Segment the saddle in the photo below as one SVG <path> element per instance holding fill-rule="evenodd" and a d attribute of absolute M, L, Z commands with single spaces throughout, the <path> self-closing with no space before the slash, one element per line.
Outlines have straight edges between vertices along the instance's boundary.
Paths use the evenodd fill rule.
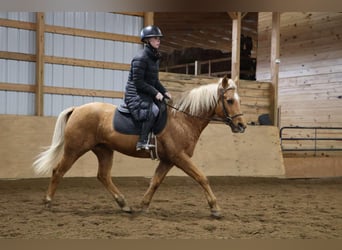
<path fill-rule="evenodd" d="M 122 104 L 116 109 L 113 121 L 113 126 L 115 130 L 123 134 L 132 135 L 140 135 L 141 131 L 142 123 L 135 120 L 132 116 L 125 104 Z M 157 102 L 160 111 L 158 116 L 152 129 L 152 131 L 149 135 L 149 140 L 152 145 L 156 146 L 156 140 L 155 135 L 159 134 L 163 130 L 165 126 L 167 121 L 167 117 L 166 106 L 165 102 Z M 150 152 L 152 159 L 158 158 L 156 152 Z M 154 146 L 154 150 L 150 151 L 156 151 Z"/>

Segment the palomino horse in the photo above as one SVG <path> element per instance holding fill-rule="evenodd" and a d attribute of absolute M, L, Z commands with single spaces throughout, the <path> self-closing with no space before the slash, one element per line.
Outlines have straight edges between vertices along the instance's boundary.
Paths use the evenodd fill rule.
<path fill-rule="evenodd" d="M 244 132 L 246 124 L 240 111 L 240 102 L 235 81 L 223 77 L 218 83 L 200 86 L 182 94 L 174 103 L 172 107 L 167 109 L 168 119 L 165 127 L 157 136 L 159 163 L 151 180 L 148 188 L 142 199 L 139 210 L 143 211 L 147 210 L 155 192 L 171 168 L 177 166 L 199 183 L 205 191 L 206 198 L 210 208 L 212 217 L 221 218 L 221 212 L 207 178 L 195 165 L 191 160 L 197 142 L 201 133 L 213 118 L 217 117 L 231 127 L 233 133 Z M 150 158 L 149 152 L 143 151 L 136 151 L 135 147 L 138 139 L 138 135 L 128 135 L 117 132 L 113 127 L 113 121 L 116 105 L 101 103 L 90 103 L 77 107 L 70 107 L 61 112 L 57 119 L 51 145 L 47 150 L 41 153 L 33 164 L 36 173 L 46 173 L 53 167 L 52 175 L 44 202 L 49 207 L 55 194 L 58 183 L 79 157 L 91 150 L 97 157 L 99 164 L 97 178 L 106 188 L 124 212 L 132 212 L 124 196 L 112 182 L 111 171 L 113 160 L 113 151 L 116 150 L 124 154 L 135 157 Z"/>

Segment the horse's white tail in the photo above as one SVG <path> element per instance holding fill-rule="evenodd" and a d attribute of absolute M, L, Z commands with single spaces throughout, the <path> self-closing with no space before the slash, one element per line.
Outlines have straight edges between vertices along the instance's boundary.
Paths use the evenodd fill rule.
<path fill-rule="evenodd" d="M 60 157 L 60 155 L 64 147 L 64 131 L 69 115 L 74 109 L 74 107 L 70 107 L 62 111 L 59 115 L 56 122 L 53 136 L 51 145 L 44 151 L 38 155 L 36 159 L 32 165 L 36 174 L 44 174 L 48 173 L 50 169 L 54 167 L 57 163 Z"/>

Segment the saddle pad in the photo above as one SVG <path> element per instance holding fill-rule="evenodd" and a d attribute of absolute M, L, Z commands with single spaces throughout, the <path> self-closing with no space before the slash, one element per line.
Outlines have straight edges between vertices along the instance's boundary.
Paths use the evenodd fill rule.
<path fill-rule="evenodd" d="M 124 134 L 135 135 L 140 135 L 141 127 L 141 123 L 135 122 L 132 118 L 131 114 L 129 113 L 123 113 L 116 109 L 114 117 L 113 126 L 115 130 L 119 132 Z"/>
<path fill-rule="evenodd" d="M 140 135 L 141 131 L 141 123 L 134 120 L 131 115 L 130 113 L 122 112 L 119 111 L 119 109 L 116 109 L 113 121 L 113 126 L 115 130 L 119 132 L 124 134 L 135 135 Z M 161 132 L 164 128 L 166 124 L 167 118 L 167 114 L 166 107 L 165 103 L 161 103 L 159 107 L 160 111 L 160 113 L 152 130 L 154 134 L 157 134 Z"/>

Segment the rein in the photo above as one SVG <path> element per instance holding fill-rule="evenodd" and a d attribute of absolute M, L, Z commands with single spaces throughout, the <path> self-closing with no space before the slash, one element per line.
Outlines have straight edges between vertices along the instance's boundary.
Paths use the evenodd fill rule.
<path fill-rule="evenodd" d="M 227 90 L 221 92 L 221 99 L 223 110 L 225 116 L 224 119 L 211 118 L 207 118 L 195 115 L 193 115 L 174 106 L 165 101 L 165 104 L 171 108 L 190 116 L 200 119 L 210 121 L 216 121 L 225 123 L 227 125 L 232 126 L 233 124 L 233 119 L 235 119 L 235 118 L 243 115 L 242 113 L 236 114 L 232 116 L 230 116 L 224 104 L 224 93 L 229 89 L 225 89 Z"/>
<path fill-rule="evenodd" d="M 191 116 L 199 119 L 211 121 L 214 121 L 214 119 L 211 119 L 207 118 L 194 115 L 191 114 L 185 111 L 181 110 L 178 108 L 174 106 L 169 104 L 170 103 L 165 102 L 165 104 L 169 107 L 185 114 L 189 116 Z"/>

